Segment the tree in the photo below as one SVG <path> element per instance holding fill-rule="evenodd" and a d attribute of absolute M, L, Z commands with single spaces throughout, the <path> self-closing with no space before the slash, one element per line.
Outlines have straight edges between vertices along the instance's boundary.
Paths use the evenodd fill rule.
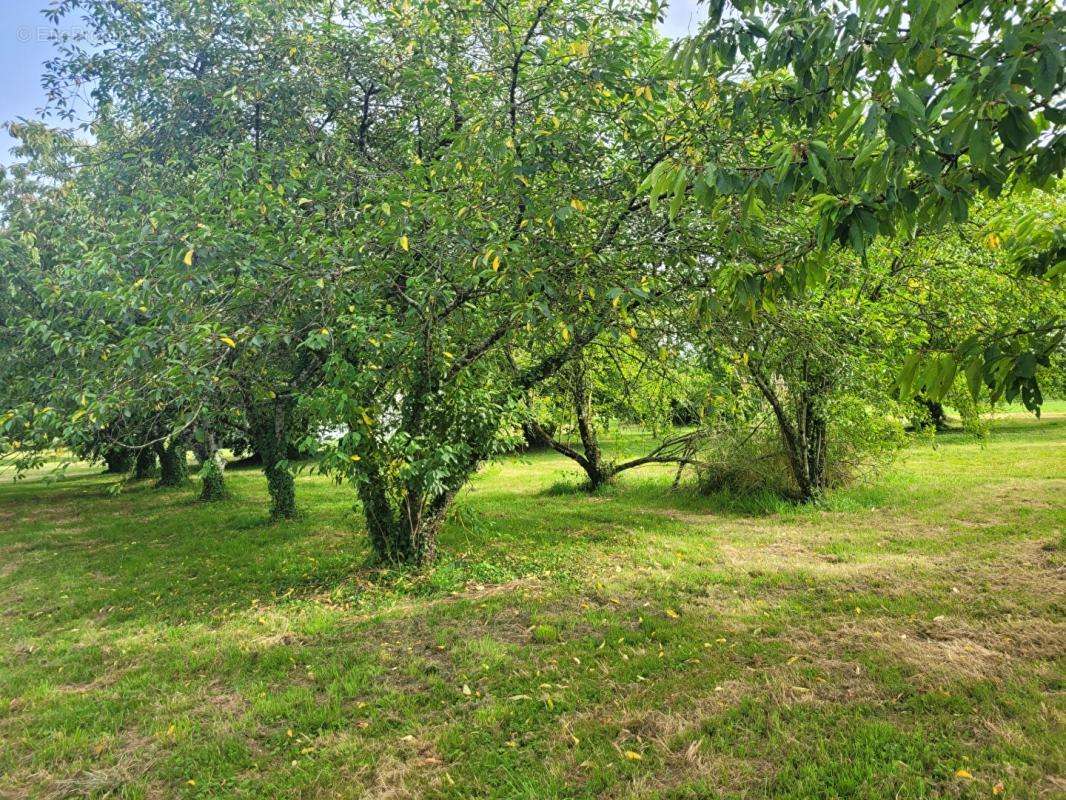
<path fill-rule="evenodd" d="M 660 165 L 645 182 L 653 196 L 671 194 L 679 207 L 690 193 L 714 221 L 733 206 L 719 198 L 738 198 L 745 218 L 770 205 L 804 209 L 815 227 L 811 241 L 781 260 L 805 270 L 804 252 L 819 260 L 835 243 L 862 256 L 879 236 L 912 235 L 918 228 L 965 221 L 979 196 L 995 196 L 1023 184 L 1046 186 L 1066 165 L 1063 94 L 1066 11 L 1051 0 L 948 0 L 863 0 L 859 2 L 798 0 L 712 0 L 704 30 L 675 48 L 679 67 L 714 79 L 716 105 L 730 109 L 730 135 L 697 143 L 698 152 Z M 1030 367 L 1047 349 L 1046 337 L 1001 335 L 951 352 L 952 367 L 981 373 L 996 394 L 1013 385 L 1030 408 L 1039 405 Z M 1047 253 L 1030 261 L 1038 269 L 1048 268 L 1061 258 Z M 1045 321 L 1035 329 L 1061 333 L 1058 323 Z"/>
<path fill-rule="evenodd" d="M 662 49 L 640 4 L 517 2 L 426 5 L 391 16 L 376 32 L 397 80 L 383 85 L 376 99 L 394 109 L 395 159 L 360 196 L 364 238 L 334 332 L 335 342 L 316 408 L 348 430 L 329 466 L 356 484 L 376 554 L 384 560 L 425 564 L 434 557 L 438 532 L 454 496 L 477 467 L 506 444 L 526 392 L 559 371 L 602 331 L 623 324 L 627 309 L 650 298 L 643 286 L 658 224 L 637 213 L 646 205 L 635 190 L 644 173 L 672 147 L 668 126 L 681 101 L 662 103 L 663 119 L 648 112 L 657 106 L 649 84 L 660 78 Z"/>
<path fill-rule="evenodd" d="M 327 39 L 333 26 L 330 2 L 193 4 L 157 0 L 147 8 L 89 0 L 55 3 L 54 15 L 82 14 L 94 45 L 74 41 L 49 64 L 48 83 L 57 106 L 65 107 L 70 87 L 92 82 L 96 152 L 77 166 L 77 180 L 96 185 L 93 206 L 113 219 L 104 236 L 81 239 L 81 259 L 98 263 L 110 289 L 95 298 L 117 312 L 130 307 L 143 309 L 108 361 L 113 367 L 94 378 L 93 413 L 139 401 L 176 410 L 155 438 L 181 442 L 188 430 L 238 429 L 252 440 L 269 481 L 273 518 L 293 516 L 295 487 L 287 459 L 295 441 L 289 425 L 299 391 L 321 363 L 306 346 L 308 337 L 324 328 L 323 315 L 311 309 L 325 301 L 324 271 L 317 270 L 319 238 L 329 235 L 309 207 L 299 170 L 319 178 L 338 167 L 321 152 L 322 132 L 333 114 L 355 107 L 336 80 L 350 73 L 355 55 L 336 52 L 337 36 L 313 51 L 314 33 Z M 221 463 L 210 457 L 205 464 L 205 494 L 222 481 Z M 73 296 L 88 290 L 82 274 L 71 269 L 66 276 Z M 81 357 L 84 363 L 101 338 L 88 338 Z M 328 57 L 335 73 L 325 74 L 314 59 Z M 169 77 L 163 84 L 156 79 L 164 68 Z"/>
<path fill-rule="evenodd" d="M 738 373 L 751 385 L 772 412 L 796 497 L 815 500 L 862 461 L 864 451 L 881 449 L 880 420 L 899 414 L 895 402 L 912 403 L 917 385 L 924 396 L 944 397 L 958 376 L 950 350 L 992 337 L 992 331 L 1023 330 L 1031 318 L 1062 318 L 1062 301 L 1029 278 L 1022 278 L 984 226 L 1001 211 L 1001 203 L 980 207 L 969 225 L 921 230 L 907 239 L 881 240 L 860 257 L 839 251 L 826 263 L 824 277 L 786 263 L 764 274 L 757 265 L 763 245 L 778 249 L 782 240 L 807 236 L 801 217 L 785 215 L 772 227 L 778 234 L 768 238 L 766 229 L 749 246 L 750 261 L 712 272 L 726 289 L 742 285 L 731 272 L 757 277 L 760 282 L 748 296 L 726 291 L 700 297 L 698 308 L 704 334 L 692 339 L 706 354 L 728 352 Z M 914 367 L 928 351 L 930 366 L 919 376 Z M 906 365 L 902 380 L 897 380 L 899 361 Z"/>
<path fill-rule="evenodd" d="M 660 336 L 653 326 L 655 319 L 645 315 L 643 336 L 636 326 L 616 336 L 601 335 L 536 392 L 528 422 L 538 439 L 557 452 L 576 462 L 586 474 L 588 489 L 593 490 L 613 481 L 622 472 L 649 464 L 685 464 L 690 461 L 698 436 L 688 432 L 675 432 L 659 440 L 644 454 L 621 460 L 608 459 L 601 446 L 598 429 L 604 418 L 634 425 L 661 435 L 670 429 L 680 408 L 686 409 L 685 419 L 698 419 L 700 412 L 697 386 L 700 382 L 689 363 Z M 578 443 L 567 442 L 567 433 L 576 432 Z"/>

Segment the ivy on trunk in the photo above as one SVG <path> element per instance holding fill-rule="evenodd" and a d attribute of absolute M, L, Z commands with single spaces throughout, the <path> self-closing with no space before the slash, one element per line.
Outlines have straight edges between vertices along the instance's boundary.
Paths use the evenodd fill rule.
<path fill-rule="evenodd" d="M 159 442 L 153 445 L 160 464 L 160 475 L 156 485 L 161 488 L 182 486 L 188 481 L 187 453 L 186 444 L 176 437 L 167 443 Z"/>
<path fill-rule="evenodd" d="M 288 460 L 288 424 L 293 405 L 291 398 L 278 397 L 266 402 L 248 402 L 246 406 L 253 446 L 261 461 L 263 471 L 267 479 L 271 502 L 270 513 L 272 519 L 290 519 L 296 516 L 295 484 Z"/>
<path fill-rule="evenodd" d="M 127 448 L 121 447 L 117 447 L 104 452 L 103 457 L 107 466 L 106 473 L 113 474 L 123 474 L 128 472 L 133 464 L 133 452 Z"/>
<path fill-rule="evenodd" d="M 134 480 L 142 480 L 150 478 L 155 473 L 157 457 L 155 450 L 147 445 L 137 450 L 134 466 L 133 476 Z"/>
<path fill-rule="evenodd" d="M 223 474 L 225 462 L 220 453 L 213 433 L 209 431 L 204 433 L 202 444 L 202 463 L 200 475 L 202 484 L 200 497 L 201 501 L 214 501 L 223 499 L 226 495 Z"/>

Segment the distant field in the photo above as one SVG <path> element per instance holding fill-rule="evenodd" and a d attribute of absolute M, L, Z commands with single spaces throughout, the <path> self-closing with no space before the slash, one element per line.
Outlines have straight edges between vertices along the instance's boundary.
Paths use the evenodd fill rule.
<path fill-rule="evenodd" d="M 0 797 L 259 798 L 1041 798 L 1066 797 L 1066 615 L 1066 401 L 1054 401 L 1039 421 L 1009 409 L 986 442 L 953 432 L 914 446 L 870 482 L 834 494 L 820 510 L 669 491 L 670 469 L 646 469 L 593 497 L 578 491 L 576 470 L 553 454 L 513 458 L 488 466 L 464 493 L 442 538 L 440 563 L 425 575 L 372 572 L 349 489 L 308 474 L 299 480 L 300 521 L 268 525 L 264 480 L 254 470 L 227 473 L 233 499 L 206 506 L 193 490 L 159 491 L 140 483 L 112 496 L 112 479 L 82 465 L 61 482 L 28 481 L 0 486 Z"/>

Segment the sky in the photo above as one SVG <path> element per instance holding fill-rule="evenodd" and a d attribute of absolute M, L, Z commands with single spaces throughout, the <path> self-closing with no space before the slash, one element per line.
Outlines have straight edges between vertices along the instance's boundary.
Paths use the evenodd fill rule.
<path fill-rule="evenodd" d="M 47 0 L 0 0 L 0 19 L 5 21 L 0 27 L 0 123 L 25 118 L 37 117 L 45 99 L 40 80 L 44 62 L 52 53 L 52 45 L 49 39 L 52 27 L 40 12 L 49 4 Z M 671 0 L 662 29 L 665 34 L 672 37 L 682 35 L 692 29 L 699 18 L 700 10 L 696 0 Z M 12 159 L 9 152 L 12 142 L 5 129 L 0 131 L 0 164 L 10 163 Z"/>

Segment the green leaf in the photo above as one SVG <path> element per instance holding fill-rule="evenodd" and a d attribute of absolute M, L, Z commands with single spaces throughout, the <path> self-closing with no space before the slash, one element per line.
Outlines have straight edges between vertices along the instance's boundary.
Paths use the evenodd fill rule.
<path fill-rule="evenodd" d="M 918 369 L 921 363 L 921 353 L 911 353 L 905 360 L 897 381 L 900 399 L 909 399 L 914 393 L 913 388 Z"/>
<path fill-rule="evenodd" d="M 907 147 L 911 145 L 913 141 L 913 129 L 911 121 L 905 117 L 897 113 L 891 113 L 886 122 L 886 131 L 889 137 L 895 142 L 903 147 Z"/>
<path fill-rule="evenodd" d="M 1038 93 L 1047 98 L 1053 97 L 1060 81 L 1060 75 L 1062 68 L 1063 56 L 1061 48 L 1048 43 L 1041 45 L 1033 87 Z"/>
<path fill-rule="evenodd" d="M 1029 143 L 1036 138 L 1037 132 L 1034 124 L 1025 110 L 1013 106 L 1008 108 L 1006 114 L 998 123 L 998 130 L 1001 137 L 1007 147 L 1016 152 L 1023 152 Z"/>
<path fill-rule="evenodd" d="M 815 179 L 823 184 L 828 184 L 826 174 L 813 148 L 808 149 L 808 168 Z"/>
<path fill-rule="evenodd" d="M 669 219 L 674 220 L 681 208 L 685 199 L 688 184 L 687 175 L 687 170 L 682 169 L 678 171 L 673 188 L 673 197 L 668 212 Z"/>

